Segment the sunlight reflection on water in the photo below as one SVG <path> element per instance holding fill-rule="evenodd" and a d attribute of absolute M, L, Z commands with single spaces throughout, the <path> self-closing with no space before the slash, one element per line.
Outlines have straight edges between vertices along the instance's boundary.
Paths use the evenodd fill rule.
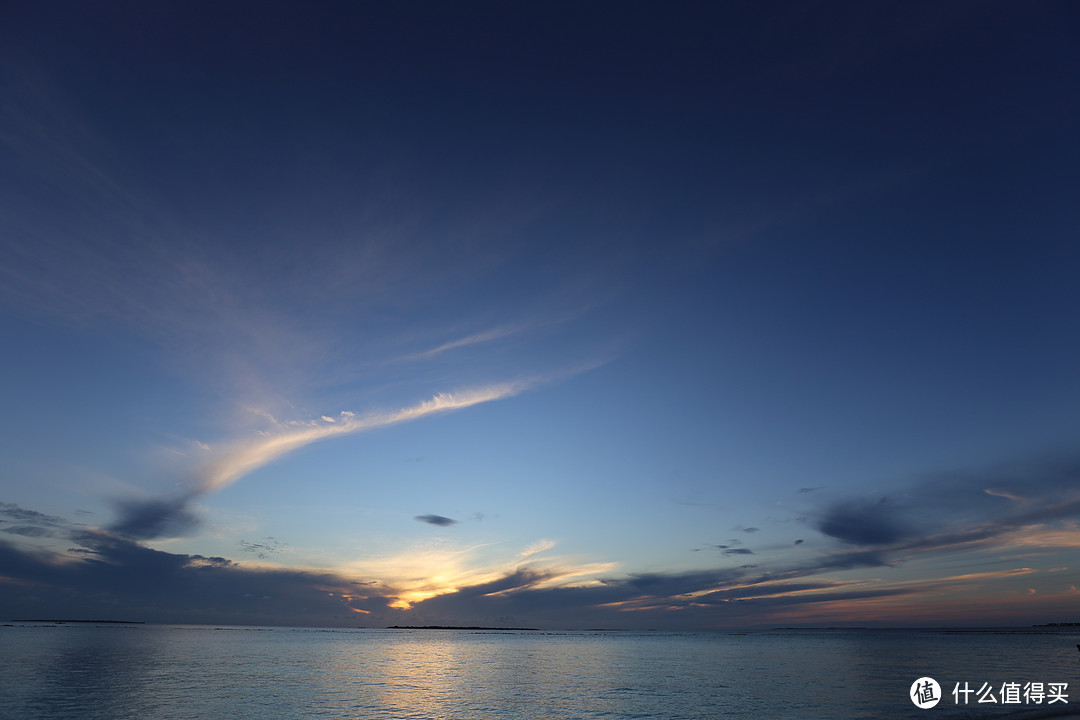
<path fill-rule="evenodd" d="M 0 628 L 5 667 L 0 699 L 3 716 L 27 720 L 65 718 L 176 720 L 191 718 L 415 718 L 475 720 L 481 718 L 565 719 L 578 718 L 881 718 L 912 717 L 969 718 L 1048 708 L 956 707 L 949 692 L 954 681 L 984 682 L 1023 681 L 1068 682 L 1076 693 L 1066 711 L 1080 702 L 1075 643 L 1080 632 L 974 633 L 876 631 L 779 631 L 742 634 L 593 632 L 557 633 L 458 631 L 267 629 L 149 626 L 69 625 L 46 627 L 26 625 Z M 930 712 L 918 709 L 906 698 L 910 682 L 924 674 L 939 678 L 947 698 Z"/>

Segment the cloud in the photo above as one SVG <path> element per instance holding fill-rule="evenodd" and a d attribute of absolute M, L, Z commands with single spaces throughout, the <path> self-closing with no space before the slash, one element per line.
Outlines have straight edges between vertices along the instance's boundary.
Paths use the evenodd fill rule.
<path fill-rule="evenodd" d="M 438 515 L 429 514 L 416 516 L 414 519 L 420 522 L 442 527 L 450 526 L 458 523 L 459 521 L 446 517 Z"/>
<path fill-rule="evenodd" d="M 184 511 L 185 498 L 127 503 L 122 518 L 107 532 L 91 530 L 9 503 L 0 503 L 0 516 L 14 528 L 40 527 L 69 538 L 75 545 L 65 555 L 0 543 L 0 611 L 10 617 L 40 616 L 54 607 L 58 616 L 71 616 L 71 611 L 171 622 L 222 622 L 351 625 L 360 618 L 372 624 L 508 624 L 551 627 L 695 627 L 804 621 L 818 617 L 860 622 L 890 617 L 894 622 L 931 622 L 936 618 L 979 620 L 968 608 L 988 597 L 1004 608 L 1012 592 L 1039 591 L 1030 601 L 1049 616 L 1075 609 L 1076 594 L 1063 591 L 1070 579 L 1038 568 L 1037 553 L 1053 553 L 1053 568 L 1060 568 L 1062 553 L 1080 548 L 1080 478 L 1064 464 L 1031 464 L 983 473 L 958 473 L 891 489 L 887 499 L 852 496 L 826 506 L 812 516 L 811 524 L 838 542 L 824 553 L 805 548 L 739 567 L 614 575 L 614 566 L 537 556 L 552 545 L 542 540 L 498 565 L 478 565 L 465 557 L 476 550 L 427 546 L 428 556 L 410 559 L 409 554 L 334 572 L 249 568 L 228 558 L 173 554 L 149 548 L 140 541 L 176 521 L 176 510 Z M 1024 558 L 1008 567 L 934 578 L 934 557 L 955 552 L 981 552 L 988 565 Z M 923 567 L 918 580 L 889 577 L 892 567 L 918 564 Z M 985 494 L 987 486 L 1018 495 L 1023 485 L 1023 502 Z M 1008 610 L 1018 622 L 1030 621 L 1034 605 Z M 717 548 L 734 558 L 751 554 L 751 550 L 731 544 Z M 239 548 L 257 554 L 268 541 Z"/>
<path fill-rule="evenodd" d="M 0 502 L 0 523 L 12 522 L 17 524 L 0 527 L 2 531 L 8 534 L 29 538 L 63 538 L 67 532 L 84 526 L 58 516 L 50 515 L 21 507 L 17 504 L 8 502 Z"/>
<path fill-rule="evenodd" d="M 552 549 L 556 546 L 556 542 L 549 539 L 541 539 L 528 547 L 519 554 L 519 558 L 524 559 L 538 555 Z"/>
<path fill-rule="evenodd" d="M 53 537 L 54 533 L 52 529 L 40 526 L 28 525 L 26 526 L 15 526 L 3 528 L 3 532 L 16 535 L 39 538 L 42 537 Z"/>
<path fill-rule="evenodd" d="M 574 565 L 558 559 L 537 565 L 534 558 L 553 544 L 540 540 L 494 571 L 456 567 L 452 557 L 410 568 L 401 585 L 368 573 L 318 572 L 285 568 L 250 568 L 226 558 L 176 554 L 150 548 L 136 539 L 111 532 L 82 529 L 68 531 L 74 546 L 65 554 L 23 549 L 0 541 L 0 588 L 18 588 L 18 592 L 0 592 L 0 616 L 112 617 L 162 622 L 335 625 L 444 624 L 479 625 L 508 624 L 551 627 L 697 627 L 731 624 L 764 624 L 846 611 L 845 619 L 866 618 L 889 603 L 942 603 L 942 593 L 960 594 L 954 605 L 965 603 L 962 594 L 1024 576 L 1025 587 L 1036 587 L 1049 607 L 1074 607 L 1076 597 L 1055 596 L 1039 584 L 1040 573 L 1031 566 L 935 578 L 889 582 L 873 577 L 838 579 L 829 576 L 835 571 L 888 567 L 896 557 L 937 550 L 981 535 L 977 527 L 950 531 L 951 541 L 943 537 L 912 538 L 884 548 L 845 548 L 796 561 L 772 560 L 769 565 L 611 576 L 612 566 Z M 240 550 L 254 553 L 277 542 L 267 537 L 266 542 L 247 543 Z M 1053 537 L 1064 548 L 1080 543 L 1079 529 L 1070 537 Z M 452 577 L 437 579 L 435 568 L 453 570 Z M 735 555 L 751 554 L 748 549 L 734 548 Z M 391 565 L 401 571 L 399 558 Z"/>
<path fill-rule="evenodd" d="M 23 508 L 17 504 L 8 502 L 0 502 L 0 518 L 8 520 L 41 526 L 58 527 L 70 526 L 70 522 L 61 517 L 49 515 L 36 511 Z"/>
<path fill-rule="evenodd" d="M 1064 550 L 1080 550 L 1080 461 L 1074 457 L 1052 456 L 1005 464 L 980 471 L 938 473 L 890 490 L 888 498 L 851 497 L 832 504 L 812 515 L 811 524 L 824 534 L 851 548 L 808 558 L 803 566 L 790 568 L 793 575 L 921 563 L 925 564 L 952 553 L 981 553 L 988 563 L 1007 562 L 1009 558 L 1029 558 L 1044 554 L 1052 557 Z M 1040 596 L 1054 594 L 1040 591 Z"/>
<path fill-rule="evenodd" d="M 464 588 L 486 583 L 527 566 L 546 578 L 545 582 L 557 584 L 579 582 L 612 571 L 612 564 L 583 562 L 573 558 L 546 557 L 541 561 L 537 556 L 554 546 L 550 541 L 540 540 L 518 552 L 507 555 L 498 552 L 486 544 L 460 545 L 443 538 L 412 542 L 410 546 L 400 548 L 390 555 L 358 558 L 341 571 L 352 575 L 376 577 L 395 589 L 394 607 L 403 609 L 426 599 Z"/>
<path fill-rule="evenodd" d="M 339 422 L 310 425 L 299 428 L 284 426 L 267 436 L 225 447 L 218 455 L 203 467 L 197 492 L 203 494 L 222 489 L 253 471 L 300 448 L 325 439 L 359 433 L 470 407 L 511 397 L 529 388 L 537 380 L 521 380 L 461 391 L 435 394 L 431 399 L 410 407 L 387 413 L 374 413 L 362 416 L 342 414 Z"/>
<path fill-rule="evenodd" d="M 824 534 L 853 545 L 880 545 L 893 543 L 909 535 L 913 531 L 902 512 L 895 505 L 890 505 L 885 498 L 876 501 L 856 500 L 845 501 L 831 506 L 818 521 L 817 529 Z"/>
<path fill-rule="evenodd" d="M 509 317 L 502 324 L 449 340 L 440 302 L 432 313 L 421 298 L 451 297 L 458 288 L 468 295 L 473 281 L 489 273 L 492 254 L 502 255 L 505 235 L 531 220 L 512 212 L 479 237 L 472 231 L 477 217 L 492 223 L 489 204 L 455 213 L 456 221 L 435 239 L 421 229 L 415 201 L 379 202 L 377 221 L 366 208 L 354 204 L 332 220 L 321 212 L 303 222 L 305 232 L 324 238 L 320 242 L 297 244 L 291 217 L 266 234 L 255 256 L 245 246 L 218 242 L 213 233 L 188 232 L 171 199 L 147 183 L 132 183 L 126 169 L 116 165 L 109 133 L 100 134 L 80 113 L 80 103 L 43 74 L 22 67 L 11 74 L 4 112 L 0 112 L 0 143 L 21 194 L 0 222 L 0 304 L 11 304 L 16 310 L 81 327 L 91 323 L 131 330 L 157 343 L 170 362 L 239 402 L 256 403 L 269 397 L 294 399 L 326 384 L 373 380 L 369 369 L 416 347 L 428 348 L 408 357 L 423 359 L 517 335 L 564 320 L 566 313 L 552 307 L 560 293 L 526 320 Z M 411 323 L 382 324 L 371 317 L 404 307 L 409 306 Z M 348 239 L 332 240 L 346 224 L 351 228 Z M 507 305 L 507 313 L 523 311 L 517 302 Z M 472 320 L 470 330 L 485 327 Z M 344 339 L 363 336 L 362 343 Z"/>
<path fill-rule="evenodd" d="M 285 544 L 273 537 L 266 537 L 260 542 L 251 542 L 241 539 L 237 544 L 238 549 L 242 552 L 254 554 L 258 559 L 266 559 L 281 552 Z"/>
<path fill-rule="evenodd" d="M 544 574 L 523 568 L 497 579 L 420 601 L 411 609 L 412 616 L 429 621 L 440 620 L 449 624 L 492 624 L 498 619 L 532 625 L 554 627 L 693 627 L 775 623 L 774 617 L 808 608 L 860 600 L 905 598 L 923 593 L 923 587 L 876 584 L 872 581 L 806 580 L 795 574 L 758 572 L 753 564 L 738 568 L 700 572 L 639 574 L 575 586 L 550 586 Z"/>
<path fill-rule="evenodd" d="M 349 435 L 420 419 L 428 416 L 447 413 L 514 396 L 531 386 L 537 380 L 523 380 L 450 393 L 439 393 L 428 400 L 394 412 L 376 413 L 360 416 L 350 411 L 341 412 L 339 420 L 323 415 L 323 423 L 278 423 L 275 432 L 265 432 L 251 440 L 224 446 L 203 463 L 196 474 L 199 479 L 187 492 L 176 495 L 146 499 L 124 500 L 117 503 L 119 518 L 109 528 L 111 532 L 135 539 L 182 536 L 198 526 L 198 520 L 188 507 L 195 498 L 220 490 L 259 468 L 307 445 L 334 437 Z"/>
<path fill-rule="evenodd" d="M 451 350 L 496 340 L 521 332 L 523 328 L 516 325 L 503 325 L 486 331 L 448 342 L 426 351 L 407 356 L 402 360 L 418 360 L 429 359 Z"/>
<path fill-rule="evenodd" d="M 767 585 L 768 577 L 747 575 L 749 568 L 683 573 L 651 573 L 573 583 L 570 578 L 589 569 L 521 566 L 413 600 L 411 606 L 399 602 L 401 591 L 380 582 L 333 573 L 282 569 L 251 569 L 223 558 L 170 553 L 146 547 L 136 540 L 98 531 L 79 531 L 71 537 L 79 545 L 66 555 L 27 551 L 0 541 L 0 585 L 18 584 L 20 593 L 0 593 L 0 614 L 9 617 L 108 617 L 156 622 L 174 622 L 351 626 L 368 621 L 377 624 L 497 624 L 500 617 L 526 617 L 552 627 L 575 627 L 581 623 L 604 626 L 626 625 L 625 608 L 642 609 L 661 603 L 674 608 L 691 608 L 694 597 L 718 592 L 741 593 L 737 586 Z M 778 594 L 783 589 L 754 591 L 758 595 Z M 722 609 L 718 595 L 706 602 Z M 648 622 L 659 618 L 654 611 Z"/>
<path fill-rule="evenodd" d="M 76 619 L 104 617 L 155 622 L 255 624 L 356 625 L 360 618 L 374 610 L 385 611 L 389 601 L 376 586 L 359 584 L 335 574 L 287 569 L 248 569 L 225 558 L 175 554 L 147 548 L 138 542 L 106 533 L 86 531 L 73 538 L 81 545 L 78 558 L 22 550 L 0 541 L 0 584 L 18 583 L 20 593 L 0 592 L 0 615 L 13 618 L 52 616 Z"/>
<path fill-rule="evenodd" d="M 865 568 L 885 567 L 890 565 L 886 552 L 879 550 L 851 550 L 824 554 L 814 558 L 788 571 L 789 576 L 805 576 L 833 570 L 847 570 Z"/>
<path fill-rule="evenodd" d="M 985 488 L 984 492 L 989 495 L 1005 498 L 1017 502 L 1023 502 L 1023 498 L 1007 491 L 990 488 Z"/>
<path fill-rule="evenodd" d="M 109 528 L 110 532 L 132 539 L 150 539 L 162 537 L 176 537 L 188 534 L 198 526 L 199 521 L 187 507 L 193 496 L 188 494 L 178 496 L 133 500 L 123 500 L 118 502 L 119 517 Z"/>

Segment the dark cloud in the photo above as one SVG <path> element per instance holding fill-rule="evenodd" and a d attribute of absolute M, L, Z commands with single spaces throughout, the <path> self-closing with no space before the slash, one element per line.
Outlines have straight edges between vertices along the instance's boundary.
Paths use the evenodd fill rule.
<path fill-rule="evenodd" d="M 190 494 L 180 496 L 133 500 L 124 500 L 117 503 L 119 518 L 109 529 L 111 533 L 138 540 L 183 536 L 193 531 L 199 524 L 198 518 L 188 510 L 188 505 L 191 500 Z"/>
<path fill-rule="evenodd" d="M 838 503 L 830 507 L 819 520 L 817 529 L 824 534 L 854 545 L 884 545 L 894 543 L 910 535 L 913 530 L 907 522 L 901 509 L 883 499 L 875 501 L 867 501 L 855 500 Z"/>
<path fill-rule="evenodd" d="M 797 539 L 793 544 L 797 546 L 798 545 L 800 545 L 804 543 L 804 540 L 802 539 Z"/>
<path fill-rule="evenodd" d="M 438 515 L 429 514 L 416 516 L 414 519 L 420 522 L 442 527 L 450 526 L 458 523 L 459 521 L 446 517 Z"/>
<path fill-rule="evenodd" d="M 225 558 L 175 554 L 148 548 L 131 539 L 102 532 L 85 531 L 73 534 L 79 558 L 23 549 L 0 541 L 0 575 L 18 581 L 18 591 L 0 594 L 0 617 L 21 618 L 50 616 L 75 619 L 103 617 L 161 622 L 252 624 L 351 625 L 362 624 L 360 609 L 392 613 L 390 599 L 373 586 L 362 587 L 335 574 L 288 570 L 248 569 Z"/>
<path fill-rule="evenodd" d="M 756 527 L 743 527 L 745 528 L 741 528 L 741 531 L 745 533 L 754 533 L 759 531 L 760 529 Z"/>
<path fill-rule="evenodd" d="M 852 498 L 835 503 L 817 514 L 812 523 L 824 534 L 851 545 L 873 548 L 878 557 L 940 552 L 962 548 L 984 547 L 1003 542 L 1007 536 L 1024 528 L 1080 518 L 1080 458 L 1061 455 L 999 465 L 982 471 L 939 473 L 927 476 L 907 487 L 894 489 L 887 499 Z"/>
<path fill-rule="evenodd" d="M 63 537 L 72 530 L 83 526 L 60 517 L 46 514 L 33 510 L 23 508 L 14 503 L 2 502 L 0 506 L 0 523 L 12 522 L 18 524 L 2 526 L 2 531 L 8 534 L 31 538 L 46 538 Z"/>
<path fill-rule="evenodd" d="M 55 534 L 53 530 L 47 527 L 31 525 L 25 526 L 15 526 L 3 528 L 3 532 L 28 537 L 51 537 Z"/>
<path fill-rule="evenodd" d="M 753 553 L 750 549 L 744 548 L 730 548 L 724 550 L 724 555 L 748 555 Z"/>
<path fill-rule="evenodd" d="M 0 519 L 18 522 L 28 525 L 55 527 L 66 527 L 72 524 L 63 518 L 46 514 L 36 511 L 23 508 L 14 503 L 0 502 Z"/>
<path fill-rule="evenodd" d="M 817 486 L 815 487 L 805 487 L 799 488 L 797 492 L 801 494 L 805 494 L 810 493 L 823 488 L 825 486 Z"/>

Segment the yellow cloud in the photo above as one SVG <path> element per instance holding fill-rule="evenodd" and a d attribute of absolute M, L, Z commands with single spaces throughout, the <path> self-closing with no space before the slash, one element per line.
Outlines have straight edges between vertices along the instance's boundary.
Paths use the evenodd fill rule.
<path fill-rule="evenodd" d="M 1067 523 L 1065 527 L 1057 528 L 1043 525 L 1026 528 L 1010 536 L 1010 542 L 1019 545 L 1046 548 L 1080 548 L 1080 527 L 1075 523 Z"/>

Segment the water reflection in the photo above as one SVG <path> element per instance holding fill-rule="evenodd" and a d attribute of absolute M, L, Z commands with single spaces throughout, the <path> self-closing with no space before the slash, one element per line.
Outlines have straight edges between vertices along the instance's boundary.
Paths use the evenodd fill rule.
<path fill-rule="evenodd" d="M 18 683 L 25 695 L 28 715 L 53 718 L 145 717 L 153 709 L 147 706 L 159 694 L 160 683 L 156 677 L 155 644 L 146 641 L 134 626 L 104 629 L 62 625 L 54 628 L 37 628 L 44 652 L 38 647 L 32 654 L 5 644 L 9 656 L 17 651 L 21 660 L 8 671 L 8 680 Z"/>
<path fill-rule="evenodd" d="M 485 719 L 656 718 L 663 719 L 791 717 L 868 718 L 922 717 L 906 696 L 912 679 L 928 674 L 941 680 L 1070 682 L 1076 688 L 1075 635 L 880 632 L 666 633 L 511 633 L 460 631 L 257 629 L 141 626 L 137 628 L 66 626 L 0 628 L 6 670 L 0 693 L 2 716 L 30 720 L 65 718 L 167 720 L 185 718 L 288 719 L 311 717 L 480 720 Z M 961 717 L 966 710 L 941 706 L 935 709 L 935 718 Z"/>

